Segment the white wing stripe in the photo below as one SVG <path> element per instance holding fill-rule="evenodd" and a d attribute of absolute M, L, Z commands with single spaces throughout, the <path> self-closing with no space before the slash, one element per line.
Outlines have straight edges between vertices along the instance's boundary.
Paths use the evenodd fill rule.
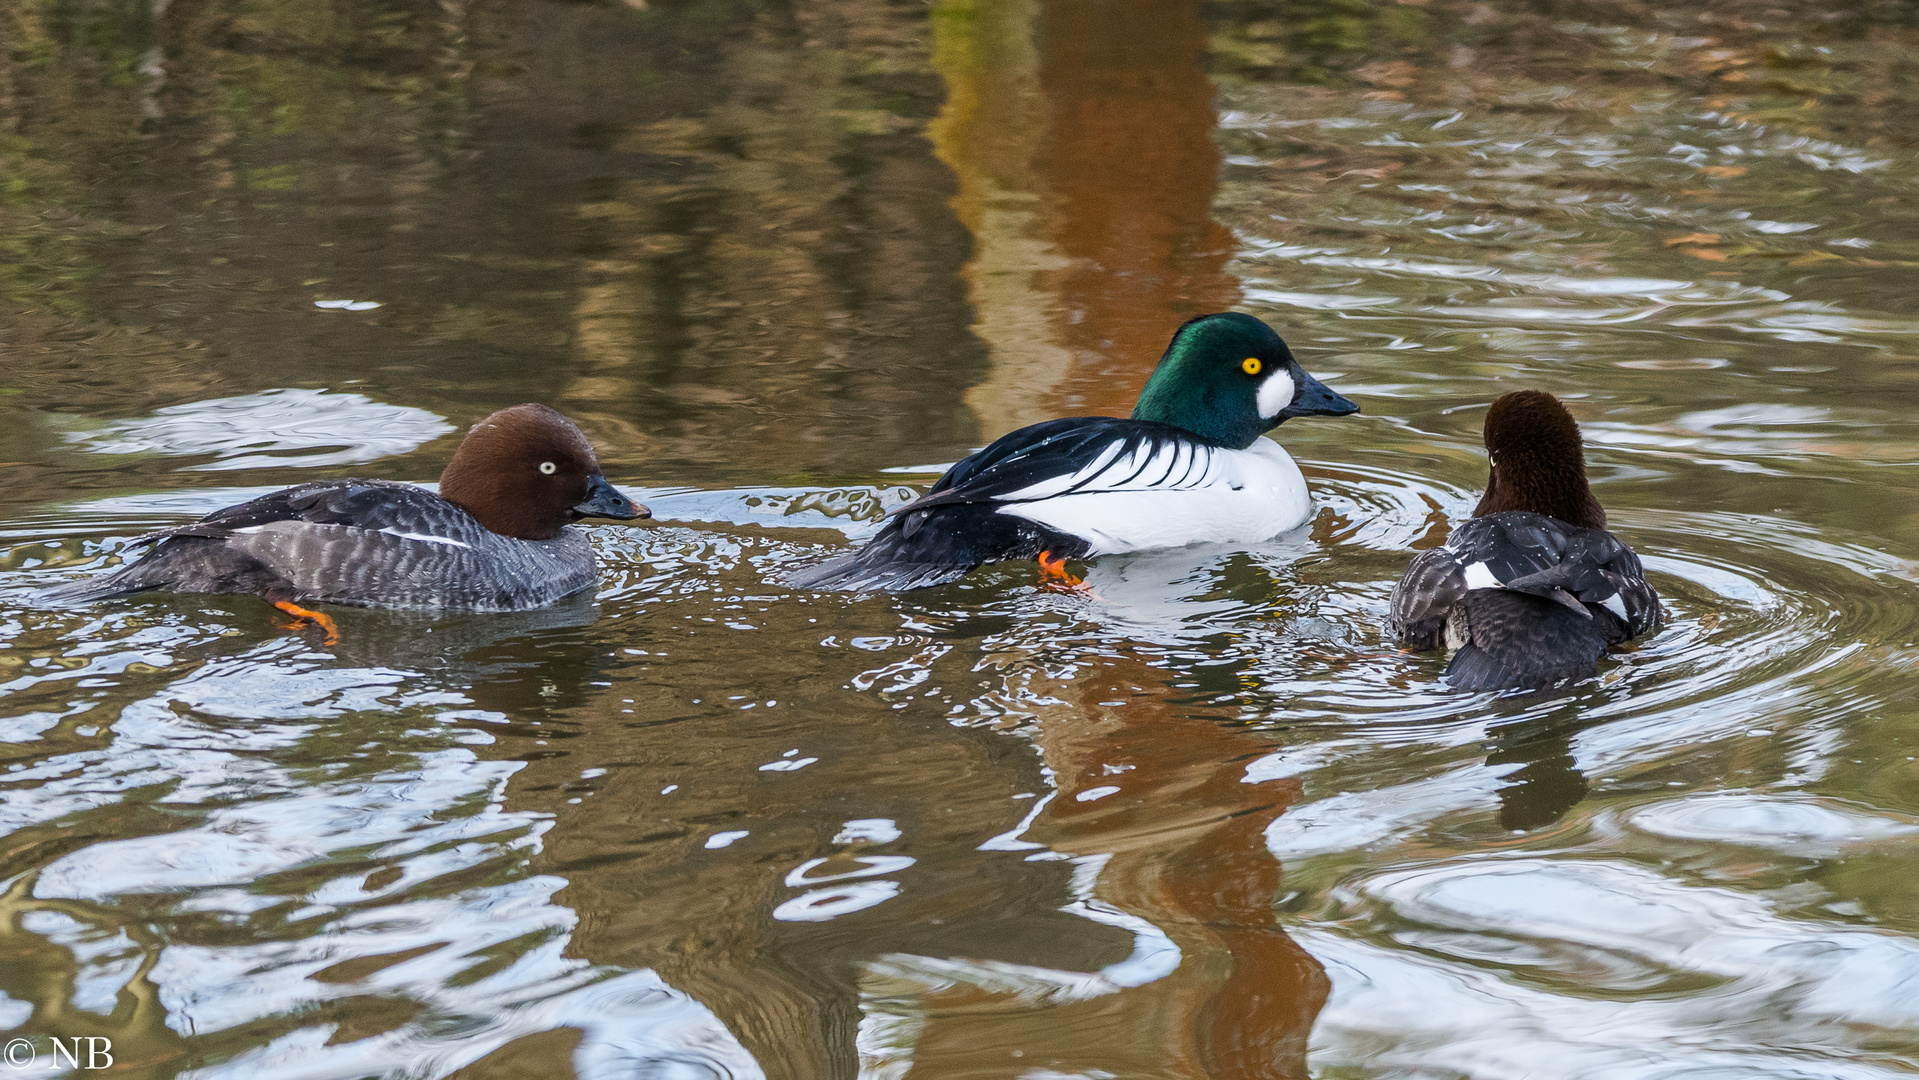
<path fill-rule="evenodd" d="M 1177 490 L 1208 486 L 1214 482 L 1210 468 L 1202 469 L 1196 479 L 1192 474 L 1203 453 L 1211 465 L 1212 448 L 1179 440 L 1156 445 L 1142 444 L 1130 458 L 1108 469 L 1081 487 L 1082 492 Z M 1155 464 L 1163 461 L 1166 467 L 1155 469 Z M 1179 469 L 1184 458 L 1185 468 Z M 1178 480 L 1173 479 L 1178 469 Z"/>
<path fill-rule="evenodd" d="M 1464 579 L 1468 589 L 1504 588 L 1504 583 L 1496 578 L 1485 562 L 1476 562 L 1466 566 L 1464 570 Z"/>
<path fill-rule="evenodd" d="M 1150 465 L 1159 452 L 1159 448 L 1151 442 L 1143 441 L 1136 446 L 1128 459 L 1117 469 L 1112 471 L 1114 478 L 1120 471 L 1126 471 L 1124 479 L 1106 478 L 1102 486 L 1107 489 L 1126 489 L 1134 486 L 1134 482 Z"/>
<path fill-rule="evenodd" d="M 1182 443 L 1175 443 L 1175 453 L 1166 474 L 1162 479 L 1162 484 L 1169 486 L 1178 486 L 1190 471 L 1195 452 L 1192 444 Z M 1178 479 L 1174 479 L 1177 473 Z"/>
<path fill-rule="evenodd" d="M 1027 502 L 1065 496 L 1109 492 L 1183 490 L 1216 486 L 1221 482 L 1218 450 L 1203 443 L 1182 439 L 1128 438 L 1121 437 L 1104 446 L 1092 461 L 1071 473 L 1038 481 L 995 498 L 994 502 Z"/>
<path fill-rule="evenodd" d="M 1170 481 L 1174 471 L 1181 467 L 1183 459 L 1189 451 L 1188 447 L 1181 443 L 1175 442 L 1172 446 L 1172 452 L 1166 463 L 1166 467 L 1161 473 L 1156 486 L 1171 486 Z"/>
<path fill-rule="evenodd" d="M 231 530 L 234 535 L 254 535 L 264 533 L 296 533 L 302 530 L 314 528 L 327 529 L 337 528 L 352 529 L 365 527 L 342 524 L 325 524 L 292 519 L 285 519 Z M 376 531 L 407 540 L 466 549 L 471 549 L 471 544 L 444 536 L 408 532 L 396 527 L 385 527 Z"/>
<path fill-rule="evenodd" d="M 406 532 L 394 527 L 389 527 L 379 531 L 408 540 L 442 545 L 461 548 L 471 548 L 468 543 L 441 536 Z"/>
<path fill-rule="evenodd" d="M 1095 475 L 1123 450 L 1126 440 L 1119 438 L 1106 445 L 1091 462 L 1072 473 L 1059 475 L 1038 481 L 1023 488 L 998 497 L 1000 499 L 1039 499 L 1054 496 L 1070 489 L 1078 482 Z"/>
<path fill-rule="evenodd" d="M 1247 542 L 1261 540 L 1297 526 L 1310 516 L 1311 500 L 1302 476 L 1282 447 L 1266 439 L 1245 450 L 1218 449 L 1192 440 L 1163 440 L 1160 453 L 1173 460 L 1178 442 L 1187 444 L 1189 457 L 1189 475 L 1199 482 L 1171 486 L 1154 482 L 1165 473 L 1155 469 L 1132 476 L 1131 456 L 1106 470 L 1097 480 L 1112 478 L 1133 485 L 1120 489 L 1094 487 L 1094 482 L 1060 497 L 1020 502 L 1002 498 L 997 512 L 1031 521 L 1087 541 L 1095 555 L 1176 546 L 1199 542 Z"/>
<path fill-rule="evenodd" d="M 1161 459 L 1177 457 L 1177 444 L 1160 444 L 1150 441 L 1141 443 L 1128 463 L 1131 468 L 1122 475 L 1116 469 L 1102 479 L 1101 487 L 1106 490 L 1137 490 L 1157 488 L 1172 463 Z"/>
<path fill-rule="evenodd" d="M 1127 440 L 1122 437 L 1108 444 L 1092 462 L 1075 472 L 1068 480 L 1078 480 L 1082 482 L 1086 479 L 1097 475 L 1124 452 Z"/>

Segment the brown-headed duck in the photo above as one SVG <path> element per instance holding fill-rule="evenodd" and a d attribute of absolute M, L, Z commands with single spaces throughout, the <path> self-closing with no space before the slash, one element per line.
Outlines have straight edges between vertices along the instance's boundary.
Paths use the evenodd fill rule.
<path fill-rule="evenodd" d="M 112 573 L 46 591 L 41 597 L 56 602 L 83 602 L 159 589 L 181 592 L 258 594 L 279 609 L 321 628 L 329 644 L 337 640 L 335 621 L 309 604 L 492 612 L 534 609 L 593 586 L 598 576 L 587 536 L 569 524 L 585 517 L 633 519 L 651 516 L 605 480 L 590 442 L 570 420 L 547 406 L 529 403 L 499 410 L 473 426 L 442 473 L 439 494 L 404 482 L 350 479 L 302 484 L 216 511 L 192 524 L 148 534 L 133 542 L 155 544 L 144 557 Z"/>
<path fill-rule="evenodd" d="M 1391 625 L 1401 644 L 1413 650 L 1453 649 L 1445 676 L 1453 686 L 1471 691 L 1541 686 L 1596 675 L 1598 659 L 1606 649 L 1651 631 L 1662 616 L 1658 595 L 1647 581 L 1639 558 L 1606 528 L 1606 514 L 1588 485 L 1579 426 L 1552 394 L 1529 390 L 1506 394 L 1493 403 L 1484 424 L 1484 442 L 1492 460 L 1489 482 L 1471 520 L 1452 533 L 1445 545 L 1419 553 L 1394 589 L 1390 611 Z"/>

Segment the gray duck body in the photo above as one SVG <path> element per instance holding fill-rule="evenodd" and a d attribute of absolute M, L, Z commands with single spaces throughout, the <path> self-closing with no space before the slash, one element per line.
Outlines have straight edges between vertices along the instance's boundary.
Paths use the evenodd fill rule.
<path fill-rule="evenodd" d="M 300 485 L 219 510 L 194 523 L 141 537 L 155 546 L 145 557 L 111 574 L 47 591 L 47 600 L 81 602 L 163 588 L 180 592 L 263 593 L 277 586 L 291 591 L 299 602 L 408 609 L 487 612 L 520 611 L 543 606 L 596 584 L 596 563 L 585 533 L 569 525 L 549 540 L 521 540 L 490 531 L 462 507 L 416 485 L 382 480 L 344 480 Z"/>

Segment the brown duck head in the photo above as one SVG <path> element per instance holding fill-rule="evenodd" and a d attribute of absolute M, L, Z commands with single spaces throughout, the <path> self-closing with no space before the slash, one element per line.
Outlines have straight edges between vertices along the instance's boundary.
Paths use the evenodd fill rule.
<path fill-rule="evenodd" d="M 1604 529 L 1607 516 L 1587 483 L 1580 431 L 1572 416 L 1554 396 L 1543 391 L 1527 390 L 1505 394 L 1493 403 L 1484 423 L 1484 443 L 1492 460 L 1488 486 L 1473 516 L 1478 517 L 1505 511 L 1528 511 L 1549 516 L 1576 526 Z"/>
<path fill-rule="evenodd" d="M 591 443 L 569 419 L 543 404 L 527 403 L 499 410 L 473 426 L 441 476 L 441 496 L 462 507 L 493 533 L 525 540 L 550 540 L 568 524 L 583 517 L 630 519 L 651 517 L 650 512 L 613 488 L 604 478 Z"/>

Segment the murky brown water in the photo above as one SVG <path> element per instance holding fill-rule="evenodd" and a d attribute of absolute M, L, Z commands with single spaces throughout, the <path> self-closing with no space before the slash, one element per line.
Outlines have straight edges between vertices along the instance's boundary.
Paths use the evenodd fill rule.
<path fill-rule="evenodd" d="M 1712 3 L 1029 0 L 563 3 L 548 0 L 8 0 L 0 14 L 0 853 L 0 1031 L 32 1040 L 45 1075 L 53 1037 L 106 1036 L 126 1077 L 743 1077 L 1895 1077 L 1919 1072 L 1919 484 L 1919 21 L 1905 4 Z M 898 599 L 797 595 L 768 582 L 870 528 L 885 506 L 997 433 L 1054 414 L 1124 411 L 1179 319 L 1231 306 L 1265 316 L 1364 416 L 1283 427 L 1322 504 L 1311 529 L 1248 549 L 1190 549 L 1096 563 L 1093 598 L 1039 592 L 1024 565 Z M 601 594 L 528 615 L 439 618 L 345 610 L 337 649 L 288 633 L 248 598 L 155 596 L 79 612 L 34 608 L 33 589 L 113 562 L 126 537 L 292 481 L 348 474 L 431 480 L 473 419 L 529 398 L 579 417 L 615 480 L 653 506 L 657 523 L 592 529 L 606 568 Z M 1409 554 L 1469 511 L 1485 472 L 1476 437 L 1484 403 L 1518 385 L 1561 394 L 1586 426 L 1597 491 L 1669 600 L 1670 625 L 1587 684 L 1557 694 L 1459 695 L 1385 640 L 1386 595 Z"/>

